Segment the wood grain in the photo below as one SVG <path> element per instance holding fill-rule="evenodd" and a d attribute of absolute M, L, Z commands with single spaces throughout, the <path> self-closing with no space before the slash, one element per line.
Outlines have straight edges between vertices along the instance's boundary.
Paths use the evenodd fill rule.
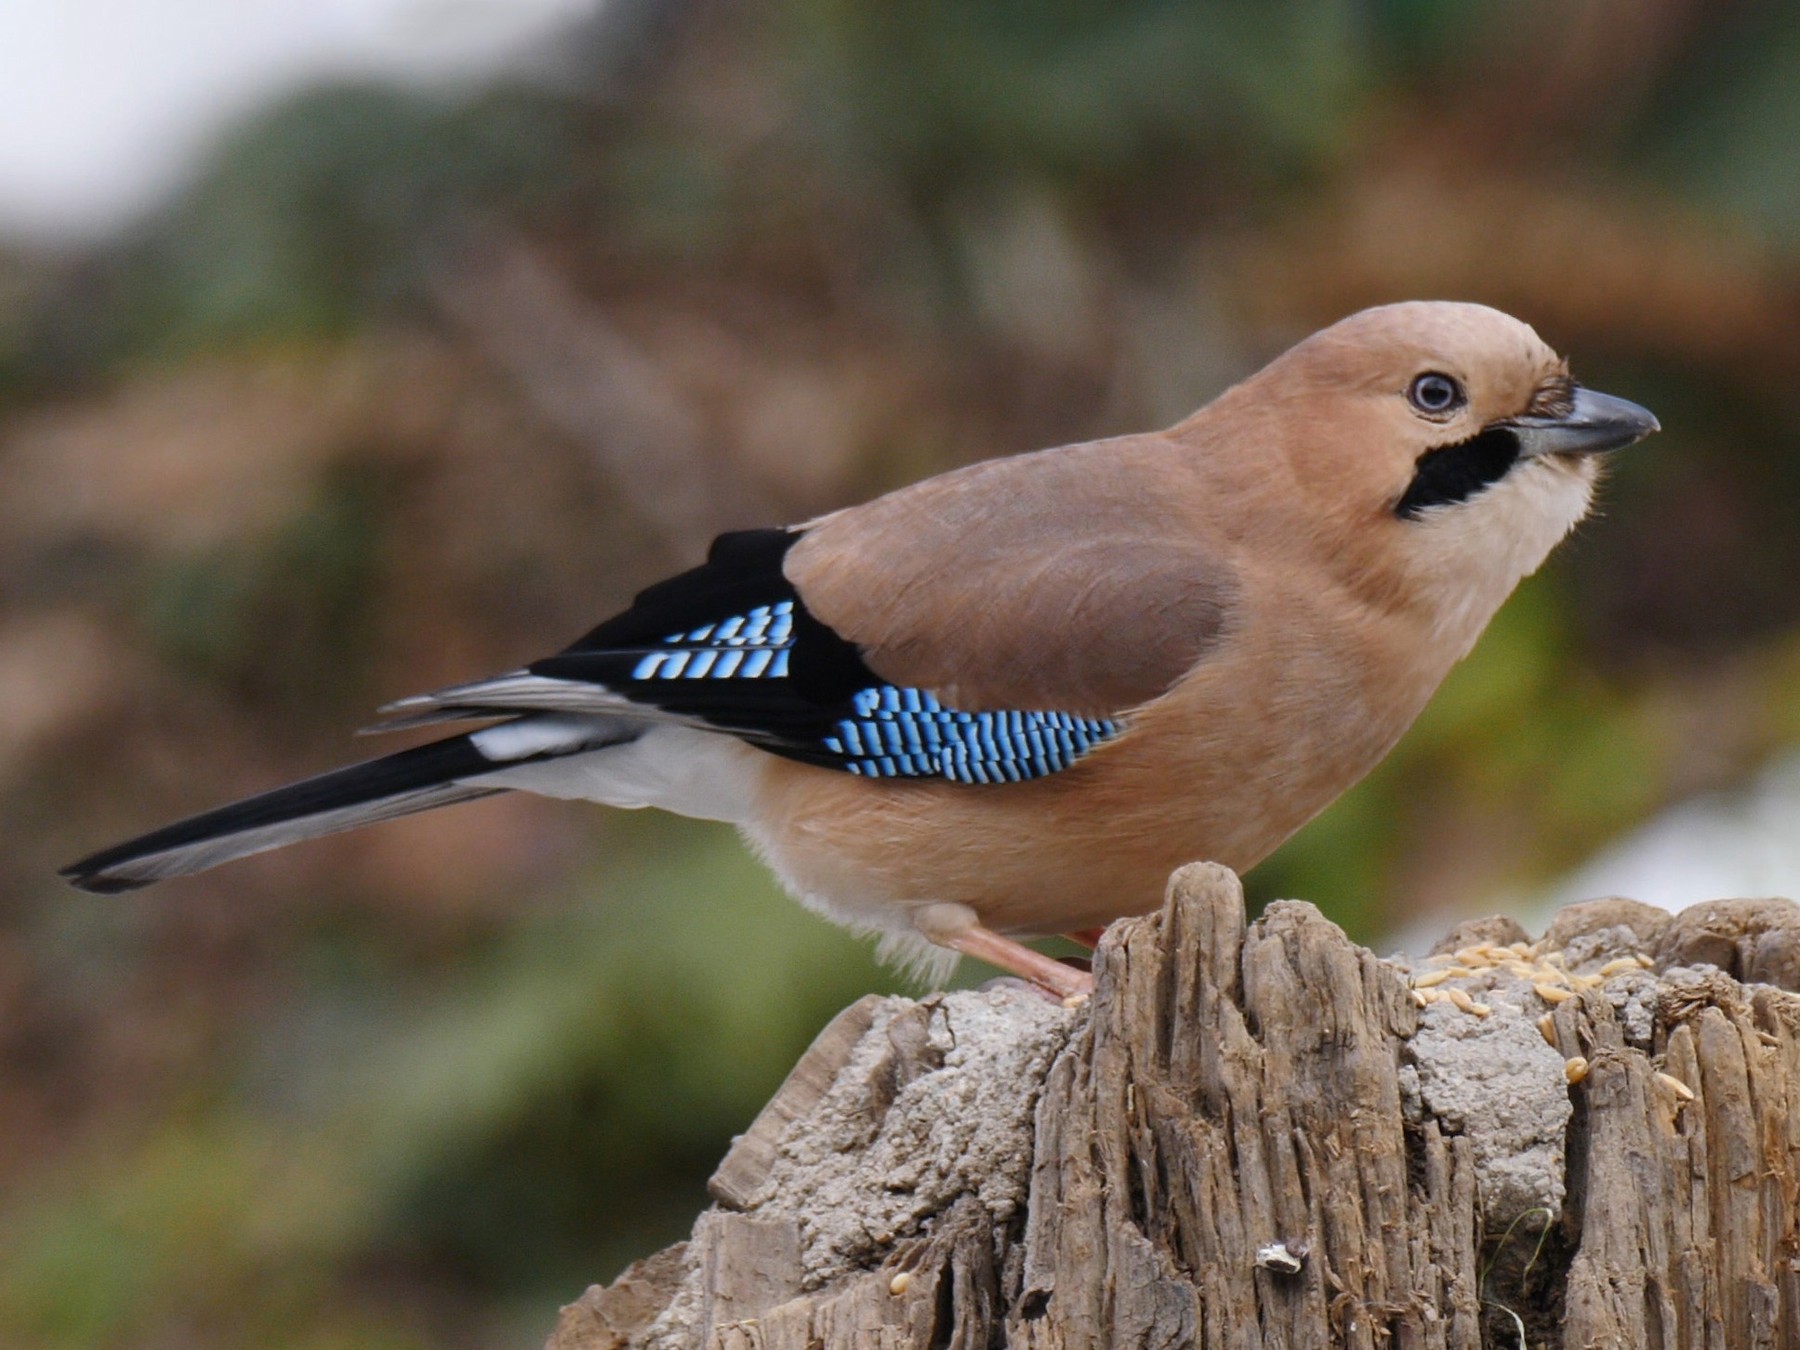
<path fill-rule="evenodd" d="M 1788 978 L 1800 909 L 1783 901 L 1712 902 L 1675 918 L 1617 899 L 1564 910 L 1551 934 L 1574 996 L 1540 1001 L 1531 974 L 1503 970 L 1516 930 L 1499 923 L 1457 931 L 1453 960 L 1494 961 L 1476 998 L 1423 1000 L 1408 985 L 1421 973 L 1358 948 L 1308 904 L 1281 901 L 1248 926 L 1236 877 L 1217 866 L 1178 871 L 1160 914 L 1115 925 L 1097 951 L 1098 992 L 1088 1009 L 1062 1016 L 1019 990 L 860 1002 L 833 1023 L 721 1167 L 694 1236 L 566 1307 L 546 1350 L 816 1350 L 820 1347 L 1171 1347 L 1468 1350 L 1513 1346 L 1704 1348 L 1800 1347 L 1800 996 L 1735 977 Z M 943 1161 L 944 1138 L 981 1160 L 965 1175 Z M 1528 1029 L 1539 1063 L 1518 1052 L 1517 1025 Z M 1588 1072 L 1568 1083 L 1561 1061 L 1581 1056 Z M 1655 972 L 1633 955 L 1655 947 Z"/>

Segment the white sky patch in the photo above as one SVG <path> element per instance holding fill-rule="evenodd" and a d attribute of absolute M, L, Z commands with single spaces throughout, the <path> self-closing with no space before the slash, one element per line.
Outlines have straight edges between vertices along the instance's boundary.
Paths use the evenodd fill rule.
<path fill-rule="evenodd" d="M 1675 807 L 1607 849 L 1550 890 L 1540 902 L 1550 909 L 1580 899 L 1619 894 L 1674 911 L 1707 899 L 1779 896 L 1800 898 L 1800 752 L 1776 762 L 1744 788 L 1698 798 Z"/>
<path fill-rule="evenodd" d="M 1673 912 L 1709 899 L 1781 896 L 1800 899 L 1800 752 L 1794 750 L 1741 788 L 1702 796 L 1677 805 L 1603 849 L 1575 871 L 1535 893 L 1492 896 L 1468 912 L 1438 912 L 1414 922 L 1377 945 L 1382 951 L 1426 952 L 1457 920 L 1493 914 L 1513 915 L 1533 936 L 1543 931 L 1558 908 L 1577 901 L 1618 895 L 1639 900 Z"/>
<path fill-rule="evenodd" d="M 321 77 L 358 75 L 432 82 L 473 80 L 528 60 L 558 30 L 593 12 L 603 0 L 0 0 L 0 234 L 43 244 L 80 244 L 115 229 L 173 187 L 225 125 L 274 97 Z"/>

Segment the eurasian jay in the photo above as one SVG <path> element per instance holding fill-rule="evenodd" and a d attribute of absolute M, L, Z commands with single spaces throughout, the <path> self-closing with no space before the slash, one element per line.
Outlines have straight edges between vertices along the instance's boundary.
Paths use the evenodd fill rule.
<path fill-rule="evenodd" d="M 393 727 L 477 719 L 490 725 L 291 785 L 163 828 L 75 863 L 63 875 L 84 890 L 113 893 L 326 833 L 512 789 L 733 822 L 801 902 L 913 961 L 966 952 L 1068 996 L 1085 992 L 1089 977 L 1013 939 L 1088 929 L 1154 907 L 1173 868 L 1198 858 L 1250 869 L 1386 755 L 1514 587 L 1588 511 L 1602 457 L 1659 429 L 1645 408 L 1583 388 L 1528 325 L 1481 305 L 1418 301 L 1365 310 L 1313 335 L 1173 428 L 976 463 L 797 526 L 721 535 L 702 565 L 658 584 L 565 650 L 513 672 L 389 704 Z"/>

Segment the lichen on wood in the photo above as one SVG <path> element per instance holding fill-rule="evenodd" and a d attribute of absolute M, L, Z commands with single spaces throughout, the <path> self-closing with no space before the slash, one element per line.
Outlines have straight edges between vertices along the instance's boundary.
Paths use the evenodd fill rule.
<path fill-rule="evenodd" d="M 910 1000 L 865 998 L 835 1019 L 719 1168 L 694 1235 L 566 1307 L 547 1350 L 869 1347 L 1417 1347 L 1800 1347 L 1800 998 L 1756 979 L 1794 983 L 1800 909 L 1785 901 L 1714 902 L 1674 917 L 1622 899 L 1571 907 L 1536 945 L 1502 920 L 1452 935 L 1454 945 L 1417 963 L 1375 958 L 1305 903 L 1279 902 L 1248 926 L 1237 878 L 1221 867 L 1197 864 L 1176 874 L 1160 913 L 1113 926 L 1096 953 L 1097 995 L 1073 1013 L 1014 986 Z"/>

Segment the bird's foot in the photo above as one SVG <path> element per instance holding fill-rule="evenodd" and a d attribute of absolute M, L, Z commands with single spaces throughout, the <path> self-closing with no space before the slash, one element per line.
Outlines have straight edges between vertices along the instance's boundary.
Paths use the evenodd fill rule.
<path fill-rule="evenodd" d="M 1056 960 L 983 926 L 973 910 L 961 904 L 936 904 L 923 907 L 912 916 L 916 928 L 932 942 L 985 962 L 1020 977 L 1048 993 L 1068 1007 L 1078 1006 L 1091 996 L 1095 987 L 1092 974 Z"/>

